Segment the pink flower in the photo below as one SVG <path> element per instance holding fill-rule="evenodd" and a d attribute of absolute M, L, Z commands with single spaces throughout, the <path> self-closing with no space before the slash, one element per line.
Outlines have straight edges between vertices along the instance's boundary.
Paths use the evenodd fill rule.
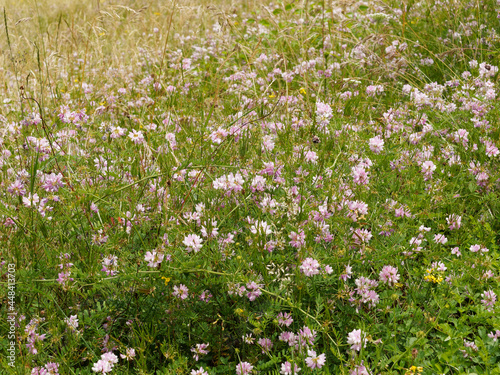
<path fill-rule="evenodd" d="M 360 245 L 364 243 L 368 243 L 371 239 L 373 236 L 369 230 L 356 228 L 358 229 L 353 231 L 353 236 L 352 234 L 353 241 L 355 244 Z"/>
<path fill-rule="evenodd" d="M 254 225 L 251 226 L 250 231 L 254 234 L 262 234 L 266 236 L 273 233 L 270 225 L 265 221 L 256 221 Z"/>
<path fill-rule="evenodd" d="M 203 367 L 200 367 L 200 369 L 196 370 L 193 369 L 190 374 L 191 375 L 209 375 L 208 372 L 205 371 Z"/>
<path fill-rule="evenodd" d="M 424 180 L 428 180 L 431 178 L 433 173 L 436 169 L 437 168 L 435 164 L 431 161 L 426 161 L 422 163 L 422 172 L 424 175 Z"/>
<path fill-rule="evenodd" d="M 243 185 L 245 181 L 240 173 L 233 174 L 232 172 L 227 175 L 224 175 L 214 180 L 212 184 L 214 189 L 218 189 L 225 190 L 229 194 L 232 192 L 238 192 L 243 190 Z"/>
<path fill-rule="evenodd" d="M 450 230 L 459 229 L 461 226 L 461 221 L 462 217 L 458 215 L 454 214 L 452 214 L 446 218 L 446 220 Z"/>
<path fill-rule="evenodd" d="M 294 364 L 292 370 L 292 363 L 291 363 L 287 361 L 281 365 L 281 369 L 280 374 L 285 375 L 293 375 L 298 374 L 301 369 L 296 365 L 298 364 Z"/>
<path fill-rule="evenodd" d="M 344 281 L 351 278 L 352 272 L 352 267 L 350 265 L 346 265 L 345 268 L 344 274 L 343 274 L 338 278 L 341 279 Z"/>
<path fill-rule="evenodd" d="M 494 274 L 491 270 L 486 270 L 488 271 L 485 271 L 482 277 L 482 278 L 487 279 L 491 278 L 495 275 Z"/>
<path fill-rule="evenodd" d="M 292 247 L 299 249 L 305 246 L 305 234 L 303 230 L 300 230 L 299 233 L 293 232 L 293 231 L 288 235 L 291 240 L 289 243 Z"/>
<path fill-rule="evenodd" d="M 312 258 L 306 258 L 302 263 L 300 267 L 300 269 L 305 275 L 309 277 L 312 276 L 319 274 L 320 265 L 318 261 Z"/>
<path fill-rule="evenodd" d="M 315 351 L 311 350 L 308 350 L 308 356 L 305 361 L 307 366 L 311 369 L 319 368 L 323 367 L 326 361 L 326 356 L 325 354 L 321 354 L 317 356 Z"/>
<path fill-rule="evenodd" d="M 468 141 L 468 136 L 469 134 L 467 130 L 463 129 L 460 129 L 450 135 L 450 139 L 451 138 L 453 142 L 458 143 L 462 143 L 463 146 L 466 147 L 469 140 Z"/>
<path fill-rule="evenodd" d="M 431 263 L 431 268 L 436 270 L 439 271 L 443 272 L 447 270 L 447 268 L 443 263 L 439 261 L 440 262 L 435 262 Z"/>
<path fill-rule="evenodd" d="M 319 100 L 316 104 L 316 119 L 318 122 L 320 126 L 320 128 L 324 128 L 329 122 L 333 115 L 333 112 L 331 107 L 327 104 L 320 101 Z"/>
<path fill-rule="evenodd" d="M 496 332 L 493 332 L 493 331 L 488 334 L 488 337 L 492 339 L 494 340 L 492 341 L 497 341 L 500 336 L 500 330 L 496 330 Z"/>
<path fill-rule="evenodd" d="M 359 217 L 359 216 L 366 215 L 368 212 L 368 205 L 365 203 L 361 201 L 347 201 L 346 204 L 348 209 L 347 216 L 356 222 Z"/>
<path fill-rule="evenodd" d="M 237 375 L 246 375 L 250 374 L 253 369 L 253 367 L 250 363 L 246 362 L 240 362 L 236 367 L 236 371 Z"/>
<path fill-rule="evenodd" d="M 111 352 L 107 352 L 102 355 L 100 360 L 96 363 L 94 365 L 91 369 L 95 372 L 99 372 L 103 374 L 107 373 L 112 371 L 113 367 L 118 361 L 118 357 L 114 354 Z"/>
<path fill-rule="evenodd" d="M 369 177 L 368 173 L 365 169 L 365 167 L 361 165 L 356 165 L 358 166 L 354 166 L 351 170 L 351 175 L 353 178 L 354 183 L 358 185 L 367 185 L 369 182 Z"/>
<path fill-rule="evenodd" d="M 452 254 L 457 256 L 457 257 L 461 256 L 461 251 L 460 253 L 459 247 L 456 247 L 452 248 L 451 252 Z"/>
<path fill-rule="evenodd" d="M 482 296 L 483 298 L 481 301 L 487 309 L 489 311 L 493 311 L 493 308 L 496 302 L 497 298 L 496 294 L 491 290 L 488 290 L 481 294 L 481 298 Z"/>
<path fill-rule="evenodd" d="M 97 373 L 100 373 L 105 374 L 112 371 L 113 366 L 108 362 L 101 359 L 96 363 L 93 365 L 92 370 L 93 371 Z"/>
<path fill-rule="evenodd" d="M 362 361 L 360 365 L 355 365 L 354 369 L 350 371 L 349 375 L 371 375 L 371 372 L 364 366 L 363 361 Z"/>
<path fill-rule="evenodd" d="M 479 65 L 479 73 L 480 77 L 493 77 L 498 71 L 499 70 L 498 67 L 491 65 L 487 63 L 484 62 Z"/>
<path fill-rule="evenodd" d="M 68 326 L 71 331 L 75 331 L 78 327 L 79 324 L 77 315 L 72 315 L 68 318 L 65 318 L 65 322 Z"/>
<path fill-rule="evenodd" d="M 204 302 L 208 303 L 213 296 L 212 295 L 209 290 L 204 290 L 200 295 L 199 299 Z"/>
<path fill-rule="evenodd" d="M 299 330 L 298 337 L 298 339 L 300 346 L 305 347 L 307 348 L 309 345 L 313 345 L 316 338 L 317 333 L 315 330 L 311 330 L 308 326 L 304 326 L 303 328 Z"/>
<path fill-rule="evenodd" d="M 145 257 L 145 261 L 148 262 L 148 266 L 151 267 L 155 268 L 159 266 L 162 262 L 164 258 L 164 254 L 160 253 L 155 250 L 152 251 L 154 252 L 147 251 Z"/>
<path fill-rule="evenodd" d="M 133 131 L 129 133 L 128 136 L 135 144 L 138 144 L 143 143 L 144 139 L 144 135 L 143 135 L 142 131 L 131 130 Z"/>
<path fill-rule="evenodd" d="M 107 352 L 102 355 L 101 358 L 102 359 L 111 363 L 114 364 L 118 363 L 118 358 L 115 354 L 111 352 Z"/>
<path fill-rule="evenodd" d="M 477 352 L 479 349 L 475 343 L 474 342 L 470 342 L 464 339 L 464 346 L 467 348 L 471 348 L 472 350 Z"/>
<path fill-rule="evenodd" d="M 332 274 L 333 272 L 333 268 L 329 265 L 325 265 L 323 268 L 323 274 Z"/>
<path fill-rule="evenodd" d="M 190 234 L 184 238 L 183 243 L 187 248 L 187 252 L 190 253 L 188 252 L 194 251 L 195 253 L 199 252 L 202 247 L 202 241 L 201 237 L 195 234 Z"/>
<path fill-rule="evenodd" d="M 191 352 L 193 352 L 194 353 L 193 358 L 197 361 L 198 361 L 200 356 L 208 354 L 209 350 L 207 350 L 209 343 L 204 343 L 200 344 L 196 344 L 196 346 L 192 348 L 191 347 Z"/>
<path fill-rule="evenodd" d="M 127 361 L 131 361 L 135 358 L 136 354 L 135 349 L 133 348 L 126 348 L 126 354 L 120 354 L 120 357 L 123 359 L 127 359 Z"/>
<path fill-rule="evenodd" d="M 118 273 L 117 269 L 118 265 L 117 266 L 118 257 L 114 255 L 109 255 L 103 259 L 102 263 L 103 269 L 102 267 L 101 271 L 106 273 L 109 276 L 113 276 L 117 274 Z"/>
<path fill-rule="evenodd" d="M 265 353 L 270 351 L 273 346 L 273 344 L 271 340 L 267 338 L 260 338 L 257 342 L 262 348 L 262 353 L 265 354 Z"/>
<path fill-rule="evenodd" d="M 266 180 L 264 177 L 260 176 L 255 176 L 252 181 L 251 184 L 251 188 L 252 192 L 259 191 L 263 192 L 266 188 Z"/>
<path fill-rule="evenodd" d="M 359 301 L 362 303 L 368 303 L 372 307 L 379 303 L 379 296 L 373 289 L 378 286 L 378 282 L 369 279 L 362 276 L 354 281 L 357 287 L 356 291 L 360 297 Z"/>
<path fill-rule="evenodd" d="M 377 136 L 375 137 L 370 139 L 369 142 L 369 147 L 371 151 L 377 154 L 379 154 L 382 150 L 383 152 L 384 144 L 384 140 L 379 137 L 381 136 Z"/>
<path fill-rule="evenodd" d="M 380 273 L 380 278 L 381 282 L 388 283 L 389 285 L 393 285 L 397 283 L 399 280 L 400 276 L 398 273 L 398 269 L 394 267 L 388 265 L 383 267 Z"/>
<path fill-rule="evenodd" d="M 180 286 L 174 286 L 174 292 L 171 294 L 183 300 L 188 298 L 188 288 L 183 284 L 178 285 Z"/>
<path fill-rule="evenodd" d="M 384 92 L 384 87 L 381 85 L 370 85 L 366 88 L 366 92 L 367 96 L 373 97 Z"/>
<path fill-rule="evenodd" d="M 14 194 L 18 196 L 23 196 L 26 194 L 26 190 L 24 186 L 24 183 L 20 180 L 16 180 L 15 182 L 10 185 L 7 189 L 9 193 Z"/>
<path fill-rule="evenodd" d="M 277 317 L 278 323 L 280 326 L 284 325 L 288 327 L 294 322 L 290 313 L 284 313 L 280 312 Z"/>
<path fill-rule="evenodd" d="M 489 157 L 493 157 L 499 155 L 500 153 L 499 149 L 495 146 L 495 144 L 488 140 L 489 141 L 485 141 L 486 150 L 485 151 L 487 156 Z"/>
<path fill-rule="evenodd" d="M 434 172 L 436 169 L 436 165 L 431 161 L 426 161 L 422 163 L 422 173 L 424 173 L 425 174 Z"/>
<path fill-rule="evenodd" d="M 60 188 L 64 186 L 63 177 L 61 173 L 55 174 L 56 173 L 52 173 L 50 174 L 44 174 L 41 179 L 42 181 L 42 188 L 47 192 L 57 192 Z"/>
<path fill-rule="evenodd" d="M 257 283 L 253 281 L 246 284 L 246 288 L 248 289 L 247 298 L 251 301 L 253 301 L 262 294 L 262 291 L 259 289 L 264 286 L 261 284 L 257 284 Z"/>
<path fill-rule="evenodd" d="M 314 164 L 317 162 L 318 158 L 316 152 L 312 151 L 308 151 L 305 155 L 305 160 Z"/>
<path fill-rule="evenodd" d="M 348 334 L 347 343 L 351 345 L 351 350 L 361 351 L 361 346 L 363 343 L 365 348 L 366 347 L 366 343 L 365 334 L 359 328 L 358 330 L 354 330 Z M 363 340 L 362 338 L 363 335 Z"/>
<path fill-rule="evenodd" d="M 443 245 L 447 243 L 448 241 L 448 239 L 442 234 L 436 234 L 434 237 L 434 241 L 437 243 L 443 244 Z"/>
<path fill-rule="evenodd" d="M 470 251 L 475 253 L 476 252 L 481 251 L 483 253 L 489 252 L 489 249 L 481 245 L 475 244 L 470 246 Z"/>
<path fill-rule="evenodd" d="M 292 332 L 285 331 L 280 334 L 279 339 L 281 341 L 287 342 L 290 346 L 294 346 L 296 344 L 297 340 L 297 336 Z"/>
<path fill-rule="evenodd" d="M 480 245 L 476 244 L 475 245 L 471 245 L 470 247 L 470 251 L 476 253 L 474 252 L 478 252 L 480 249 Z"/>
<path fill-rule="evenodd" d="M 27 197 L 23 197 L 22 199 L 23 203 L 26 207 L 30 207 L 31 206 L 36 207 L 38 203 L 40 200 L 39 195 L 35 193 L 32 197 L 31 193 L 28 193 Z"/>
<path fill-rule="evenodd" d="M 32 375 L 59 375 L 59 363 L 49 362 L 43 367 L 36 367 L 32 369 L 31 374 Z"/>
<path fill-rule="evenodd" d="M 273 136 L 268 135 L 263 137 L 262 146 L 261 145 L 262 149 L 263 152 L 268 151 L 272 151 L 274 148 L 275 147 L 274 138 Z"/>
<path fill-rule="evenodd" d="M 165 139 L 169 142 L 169 145 L 172 150 L 176 150 L 177 148 L 177 142 L 174 133 L 168 133 L 165 135 Z M 163 122 L 165 125 L 165 120 Z"/>
<path fill-rule="evenodd" d="M 217 144 L 221 144 L 226 137 L 228 136 L 229 132 L 221 127 L 218 127 L 218 129 L 212 132 L 209 136 L 209 137 L 213 143 Z"/>

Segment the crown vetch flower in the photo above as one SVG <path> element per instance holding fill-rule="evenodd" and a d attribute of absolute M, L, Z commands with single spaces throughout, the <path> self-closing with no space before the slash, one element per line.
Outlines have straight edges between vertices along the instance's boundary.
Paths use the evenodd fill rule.
<path fill-rule="evenodd" d="M 326 361 L 326 356 L 325 354 L 321 354 L 318 356 L 315 351 L 311 350 L 308 350 L 308 356 L 305 361 L 307 366 L 312 369 L 318 368 L 322 368 L 325 365 Z"/>

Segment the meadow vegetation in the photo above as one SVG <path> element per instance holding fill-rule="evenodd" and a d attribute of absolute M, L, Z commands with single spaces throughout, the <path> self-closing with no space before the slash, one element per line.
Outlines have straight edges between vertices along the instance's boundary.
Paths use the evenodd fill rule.
<path fill-rule="evenodd" d="M 0 358 L 0 374 L 239 374 L 374 374 L 500 374 L 500 267 L 500 132 L 498 86 L 500 1 L 436 0 L 375 1 L 293 0 L 260 1 L 154 0 L 92 1 L 6 0 L 0 18 L 0 315 L 2 355 L 10 348 L 8 314 L 15 313 L 15 361 Z"/>

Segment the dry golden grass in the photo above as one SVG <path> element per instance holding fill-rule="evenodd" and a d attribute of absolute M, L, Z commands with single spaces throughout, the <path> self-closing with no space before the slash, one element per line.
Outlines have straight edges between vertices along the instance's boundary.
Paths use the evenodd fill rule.
<path fill-rule="evenodd" d="M 132 72 L 136 65 L 152 59 L 161 59 L 171 50 L 175 50 L 179 41 L 174 35 L 203 34 L 206 28 L 211 28 L 215 22 L 225 25 L 230 14 L 236 11 L 236 7 L 250 10 L 259 8 L 262 3 L 255 1 L 238 2 L 223 0 L 207 1 L 173 0 L 84 1 L 66 0 L 18 1 L 6 0 L 0 19 L 0 49 L 5 52 L 0 55 L 0 77 L 7 86 L 21 86 L 39 91 L 41 85 L 51 92 L 56 82 L 78 79 L 96 84 L 107 69 L 128 66 Z M 75 66 L 82 65 L 86 66 L 78 72 L 78 78 L 73 74 Z M 147 56 L 151 52 L 158 56 Z M 17 73 L 17 81 L 13 73 Z"/>

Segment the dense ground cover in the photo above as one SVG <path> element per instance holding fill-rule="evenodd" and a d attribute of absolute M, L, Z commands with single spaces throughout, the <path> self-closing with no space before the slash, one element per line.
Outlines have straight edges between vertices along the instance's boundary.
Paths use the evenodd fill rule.
<path fill-rule="evenodd" d="M 500 229 L 500 162 L 498 82 L 500 4 L 494 1 L 260 1 L 225 2 L 99 1 L 87 4 L 62 0 L 46 2 L 6 2 L 1 22 L 0 155 L 1 348 L 0 373 L 5 374 L 413 374 L 500 374 L 499 261 Z"/>

